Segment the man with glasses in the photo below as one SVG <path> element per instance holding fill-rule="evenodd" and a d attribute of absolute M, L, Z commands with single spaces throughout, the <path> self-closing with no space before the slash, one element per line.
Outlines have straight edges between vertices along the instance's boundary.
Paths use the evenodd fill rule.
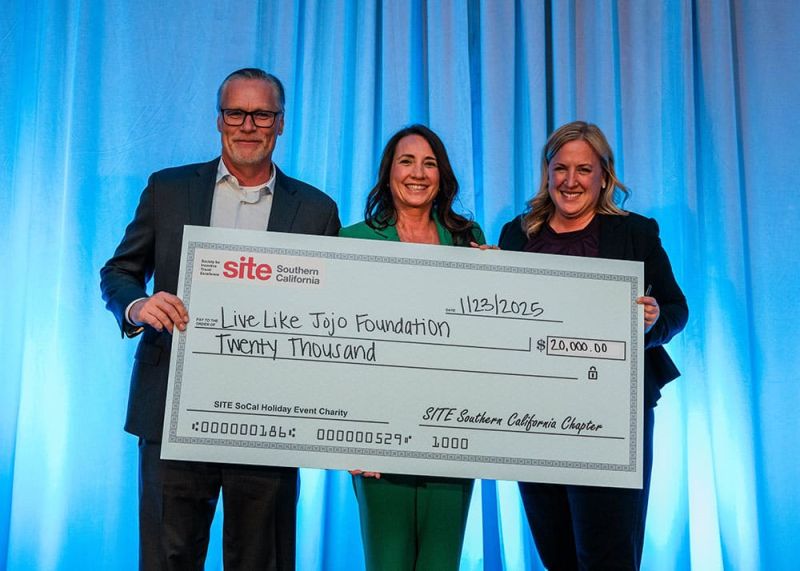
<path fill-rule="evenodd" d="M 128 338 L 143 333 L 135 357 L 125 430 L 139 437 L 139 477 L 140 569 L 203 569 L 211 524 L 221 490 L 224 510 L 223 555 L 225 569 L 295 569 L 295 521 L 297 492 L 297 469 L 288 468 L 161 460 L 160 452 L 172 332 L 185 329 L 189 317 L 183 302 L 176 295 L 184 224 L 336 236 L 340 226 L 336 204 L 320 190 L 287 176 L 271 161 L 276 142 L 283 131 L 285 98 L 281 81 L 259 69 L 247 68 L 230 73 L 217 92 L 217 126 L 221 136 L 222 156 L 210 162 L 168 169 L 152 174 L 134 216 L 114 254 L 101 270 L 101 287 L 104 299 Z M 152 275 L 154 293 L 148 297 L 145 287 Z"/>

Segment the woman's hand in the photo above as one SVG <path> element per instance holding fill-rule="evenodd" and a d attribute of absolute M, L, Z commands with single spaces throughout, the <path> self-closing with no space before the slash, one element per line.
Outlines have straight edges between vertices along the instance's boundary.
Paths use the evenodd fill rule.
<path fill-rule="evenodd" d="M 641 296 L 635 301 L 639 304 L 644 306 L 644 312 L 645 334 L 650 331 L 658 319 L 660 314 L 660 309 L 657 301 L 654 297 L 646 296 Z"/>
<path fill-rule="evenodd" d="M 499 247 L 495 245 L 491 245 L 487 244 L 481 245 L 471 240 L 470 245 L 471 247 L 483 250 L 497 250 L 501 249 Z"/>
<path fill-rule="evenodd" d="M 353 470 L 349 470 L 349 473 L 354 476 L 360 475 L 363 477 L 373 477 L 377 479 L 381 479 L 381 473 L 372 471 Z"/>

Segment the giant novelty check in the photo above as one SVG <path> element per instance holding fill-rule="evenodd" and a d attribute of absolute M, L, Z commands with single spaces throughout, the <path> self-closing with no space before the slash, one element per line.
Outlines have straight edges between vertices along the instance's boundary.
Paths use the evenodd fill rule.
<path fill-rule="evenodd" d="M 629 487 L 641 487 L 643 314 L 635 301 L 642 292 L 642 263 L 364 240 L 192 227 L 185 227 L 178 294 L 185 302 L 191 318 L 187 331 L 174 335 L 162 450 L 163 458 L 275 465 Z"/>

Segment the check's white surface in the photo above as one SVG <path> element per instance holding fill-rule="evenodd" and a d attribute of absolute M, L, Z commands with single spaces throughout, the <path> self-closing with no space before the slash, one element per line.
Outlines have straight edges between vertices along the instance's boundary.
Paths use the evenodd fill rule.
<path fill-rule="evenodd" d="M 457 476 L 630 487 L 641 487 L 641 429 L 643 350 L 642 313 L 635 300 L 642 292 L 642 263 L 336 238 L 191 227 L 185 227 L 179 290 L 191 317 L 190 327 L 173 340 L 162 453 L 163 458 Z"/>

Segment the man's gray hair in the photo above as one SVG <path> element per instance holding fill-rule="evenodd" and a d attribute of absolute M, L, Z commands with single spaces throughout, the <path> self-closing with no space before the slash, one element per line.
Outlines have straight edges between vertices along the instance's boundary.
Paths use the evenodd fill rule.
<path fill-rule="evenodd" d="M 285 108 L 285 93 L 284 88 L 280 80 L 273 75 L 268 73 L 261 69 L 257 68 L 242 68 L 231 73 L 226 77 L 219 87 L 217 94 L 217 111 L 221 110 L 221 99 L 224 89 L 229 82 L 234 79 L 250 79 L 261 80 L 271 84 L 277 93 L 279 102 L 281 107 L 280 111 L 283 112 Z"/>

